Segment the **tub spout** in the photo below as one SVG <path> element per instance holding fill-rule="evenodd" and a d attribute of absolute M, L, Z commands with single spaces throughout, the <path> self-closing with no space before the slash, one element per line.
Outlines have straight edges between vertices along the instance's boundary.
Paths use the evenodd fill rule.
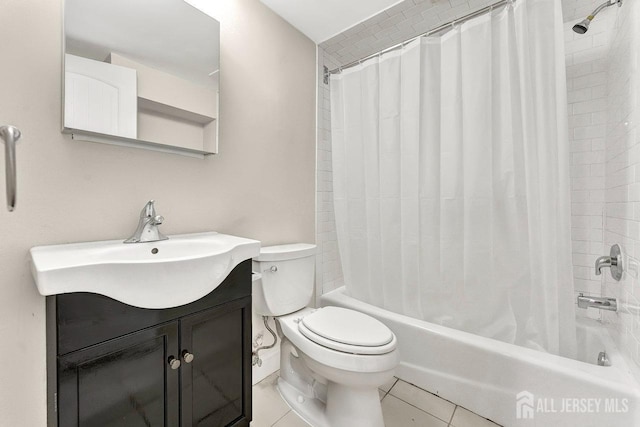
<path fill-rule="evenodd" d="M 578 307 L 582 309 L 586 309 L 590 307 L 597 308 L 603 310 L 613 311 L 617 311 L 617 300 L 614 298 L 602 297 L 592 297 L 584 296 L 584 294 L 580 293 L 577 299 Z"/>

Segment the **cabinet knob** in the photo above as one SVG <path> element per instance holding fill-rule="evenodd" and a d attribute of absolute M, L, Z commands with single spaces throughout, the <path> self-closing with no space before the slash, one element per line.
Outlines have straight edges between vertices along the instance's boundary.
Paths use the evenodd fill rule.
<path fill-rule="evenodd" d="M 168 363 L 169 365 L 172 370 L 176 370 L 180 367 L 181 363 L 180 360 L 172 356 L 171 355 L 168 359 Z"/>
<path fill-rule="evenodd" d="M 194 355 L 190 353 L 186 350 L 185 349 L 182 353 L 183 360 L 187 363 L 191 363 L 194 359 Z"/>

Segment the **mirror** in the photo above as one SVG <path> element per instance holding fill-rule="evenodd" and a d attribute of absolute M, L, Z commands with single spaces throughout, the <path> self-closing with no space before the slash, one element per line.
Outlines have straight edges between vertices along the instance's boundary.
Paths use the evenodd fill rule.
<path fill-rule="evenodd" d="M 133 146 L 199 156 L 217 153 L 219 76 L 219 22 L 182 0 L 65 0 L 64 19 L 63 132 L 72 134 L 74 139 Z"/>

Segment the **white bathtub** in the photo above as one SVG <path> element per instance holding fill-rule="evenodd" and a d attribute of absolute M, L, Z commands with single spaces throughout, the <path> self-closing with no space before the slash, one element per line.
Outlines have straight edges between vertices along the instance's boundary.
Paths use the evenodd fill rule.
<path fill-rule="evenodd" d="M 577 321 L 578 360 L 569 359 L 486 338 L 393 313 L 349 297 L 344 287 L 322 296 L 320 304 L 350 308 L 373 316 L 387 325 L 398 338 L 401 362 L 397 370 L 398 377 L 473 411 L 504 426 L 569 427 L 640 427 L 640 389 L 628 366 L 604 328 L 599 322 L 582 318 Z M 598 352 L 606 350 L 612 365 L 606 367 L 596 365 Z M 521 407 L 518 417 L 516 399 Z"/>

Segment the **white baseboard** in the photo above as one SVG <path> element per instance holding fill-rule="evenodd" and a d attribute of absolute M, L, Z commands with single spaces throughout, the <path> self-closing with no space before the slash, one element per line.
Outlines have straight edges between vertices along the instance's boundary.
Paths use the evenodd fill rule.
<path fill-rule="evenodd" d="M 268 376 L 275 372 L 279 370 L 280 366 L 280 350 L 279 345 L 276 348 L 266 351 L 260 354 L 260 357 L 262 361 L 262 365 L 260 368 L 256 365 L 252 367 L 252 385 L 254 385 L 261 381 Z"/>

